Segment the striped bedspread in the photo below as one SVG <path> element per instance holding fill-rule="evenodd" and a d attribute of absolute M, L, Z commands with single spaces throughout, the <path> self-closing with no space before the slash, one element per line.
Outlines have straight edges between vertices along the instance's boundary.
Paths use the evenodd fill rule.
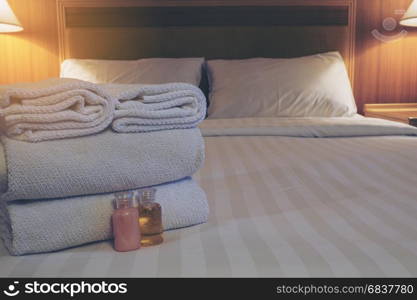
<path fill-rule="evenodd" d="M 0 276 L 107 276 L 111 277 L 126 276 L 183 276 L 208 277 L 227 276 L 243 277 L 252 276 L 290 276 L 294 277 L 317 276 L 369 276 L 417 276 L 417 137 L 399 135 L 326 138 L 314 138 L 265 135 L 238 135 L 222 136 L 212 130 L 206 138 L 206 166 L 194 177 L 206 191 L 211 211 L 208 223 L 191 228 L 165 233 L 165 244 L 128 253 L 113 252 L 111 242 L 103 242 L 55 253 L 11 258 L 3 248 L 0 258 Z M 213 128 L 208 121 L 202 128 Z M 414 129 L 403 127 L 412 135 Z"/>

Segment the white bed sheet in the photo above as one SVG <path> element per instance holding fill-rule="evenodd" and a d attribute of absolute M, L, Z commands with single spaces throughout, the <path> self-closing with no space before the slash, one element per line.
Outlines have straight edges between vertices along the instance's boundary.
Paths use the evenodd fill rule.
<path fill-rule="evenodd" d="M 372 277 L 379 276 L 400 277 L 417 276 L 417 137 L 399 134 L 415 134 L 417 129 L 389 122 L 370 120 L 359 121 L 363 126 L 367 121 L 380 123 L 380 136 L 351 136 L 334 138 L 312 138 L 289 136 L 274 136 L 278 131 L 261 134 L 261 127 L 275 128 L 284 135 L 275 120 L 203 122 L 202 128 L 206 135 L 206 165 L 195 177 L 207 193 L 211 212 L 208 224 L 165 233 L 165 244 L 128 253 L 113 252 L 111 242 L 102 242 L 55 253 L 17 257 L 10 257 L 3 248 L 0 252 L 0 276 L 22 276 L 81 277 L 85 276 L 132 277 L 216 277 L 221 276 L 244 277 L 260 276 L 265 277 L 289 276 L 293 277 L 318 276 Z M 326 131 L 343 130 L 328 121 L 312 120 L 313 124 L 327 122 Z M 237 132 L 221 136 L 222 126 L 234 130 L 240 128 Z M 375 135 L 378 131 L 369 124 L 359 130 L 358 135 L 370 125 Z M 298 132 L 306 132 L 298 119 Z M 359 118 L 351 121 L 356 127 Z M 241 128 L 249 128 L 246 135 Z M 384 129 L 389 135 L 383 135 Z"/>

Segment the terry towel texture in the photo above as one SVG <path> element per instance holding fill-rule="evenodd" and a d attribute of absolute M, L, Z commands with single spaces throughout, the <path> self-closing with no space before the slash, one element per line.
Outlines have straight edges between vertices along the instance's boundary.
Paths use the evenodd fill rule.
<path fill-rule="evenodd" d="M 3 137 L 2 142 L 5 148 L 8 178 L 8 188 L 6 193 L 1 196 L 2 201 L 33 199 L 48 199 L 74 196 L 98 194 L 133 189 L 170 182 L 184 178 L 193 174 L 200 168 L 204 159 L 204 143 L 199 128 L 191 129 L 163 131 L 149 133 L 125 134 L 118 133 L 108 130 L 100 134 L 71 139 L 48 141 L 40 143 L 27 143 Z"/>
<path fill-rule="evenodd" d="M 113 207 L 112 202 L 114 197 L 113 193 L 64 199 L 35 201 L 25 201 L 1 203 L 8 208 L 0 209 L 0 224 L 4 242 L 11 254 L 18 255 L 59 250 L 91 242 L 109 239 L 112 237 L 111 218 Z M 204 191 L 191 179 L 187 178 L 178 182 L 157 186 L 156 201 L 162 205 L 163 227 L 167 230 L 189 226 L 206 222 L 208 217 L 209 209 Z"/>
<path fill-rule="evenodd" d="M 180 129 L 196 127 L 205 117 L 206 113 L 206 99 L 201 90 L 193 85 L 184 83 L 168 83 L 170 84 L 150 85 L 135 85 L 131 84 L 125 85 L 107 84 L 103 87 L 119 101 L 116 105 L 115 117 L 112 126 L 115 131 L 120 132 L 145 132 L 172 129 Z"/>
<path fill-rule="evenodd" d="M 7 176 L 1 178 L 1 190 L 6 192 L 0 196 L 0 222 L 3 239 L 11 253 L 17 255 L 57 250 L 91 242 L 111 238 L 111 227 L 110 218 L 113 211 L 112 201 L 114 192 L 158 185 L 157 200 L 163 206 L 163 220 L 165 229 L 172 229 L 202 223 L 207 220 L 208 207 L 204 192 L 189 177 L 200 168 L 204 160 L 204 142 L 197 124 L 204 119 L 206 111 L 205 97 L 198 88 L 188 84 L 168 84 L 151 86 L 133 85 L 97 85 L 73 79 L 53 79 L 34 84 L 23 84 L 0 88 L 0 109 L 5 135 L 1 136 L 7 172 Z M 109 126 L 115 117 L 114 131 Z M 116 115 L 115 106 L 118 100 Z"/>
<path fill-rule="evenodd" d="M 8 136 L 19 140 L 31 142 L 38 142 L 47 140 L 68 138 L 89 135 L 102 131 L 107 128 L 113 119 L 115 100 L 98 85 L 74 79 L 50 79 L 36 83 L 18 84 L 6 86 L 0 86 L 0 116 L 3 122 L 2 131 Z"/>

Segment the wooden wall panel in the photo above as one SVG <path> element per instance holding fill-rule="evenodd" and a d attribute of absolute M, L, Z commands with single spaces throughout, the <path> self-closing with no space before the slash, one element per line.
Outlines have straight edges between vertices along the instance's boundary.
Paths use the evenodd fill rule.
<path fill-rule="evenodd" d="M 356 74 L 355 83 L 355 95 L 360 109 L 364 103 L 416 102 L 417 100 L 417 29 L 403 28 L 399 26 L 392 31 L 387 31 L 383 25 L 383 21 L 392 18 L 399 20 L 401 16 L 400 12 L 408 7 L 412 0 L 359 0 L 357 10 Z M 382 34 L 389 37 L 399 34 L 403 29 L 408 32 L 406 37 L 390 42 L 384 42 L 375 38 L 372 33 L 373 30 L 377 30 Z"/>
<path fill-rule="evenodd" d="M 400 15 L 395 14 L 396 10 L 406 9 L 412 0 L 358 0 L 357 25 L 355 95 L 360 108 L 363 103 L 404 102 L 417 102 L 417 29 L 407 29 L 408 33 L 407 37 L 391 43 L 384 43 L 374 38 L 371 32 L 375 29 L 388 36 L 395 34 L 402 29 L 397 28 L 394 32 L 388 32 L 383 28 L 382 23 L 385 18 L 392 17 L 399 19 Z M 22 81 L 34 81 L 58 75 L 59 66 L 55 0 L 8 0 L 26 29 L 24 32 L 15 34 L 0 34 L 0 84 Z"/>
<path fill-rule="evenodd" d="M 41 80 L 50 77 L 57 76 L 59 68 L 58 55 L 57 21 L 55 0 L 9 0 L 10 5 L 21 22 L 24 28 L 23 32 L 11 34 L 0 34 L 0 84 Z"/>

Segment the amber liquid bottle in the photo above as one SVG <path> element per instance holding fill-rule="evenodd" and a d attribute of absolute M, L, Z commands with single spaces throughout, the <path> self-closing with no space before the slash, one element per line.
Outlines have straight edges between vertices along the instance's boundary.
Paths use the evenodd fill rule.
<path fill-rule="evenodd" d="M 157 245 L 163 243 L 163 239 L 162 232 L 163 234 L 162 217 L 162 211 L 161 207 L 159 203 L 155 202 L 156 189 L 150 188 L 139 191 L 140 200 L 139 209 L 139 220 L 141 235 L 141 246 L 145 247 Z"/>

